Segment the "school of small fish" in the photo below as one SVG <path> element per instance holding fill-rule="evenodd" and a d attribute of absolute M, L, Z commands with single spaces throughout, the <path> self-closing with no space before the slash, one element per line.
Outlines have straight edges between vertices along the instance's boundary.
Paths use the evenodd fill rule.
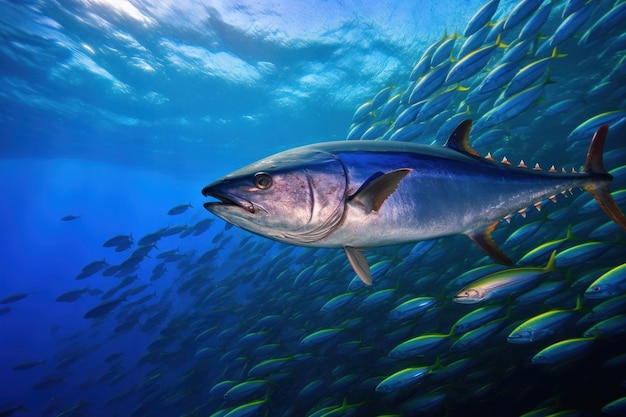
<path fill-rule="evenodd" d="M 13 365 L 13 373 L 45 369 L 45 376 L 33 380 L 33 391 L 50 393 L 40 415 L 47 416 L 340 416 L 572 416 L 626 415 L 626 249 L 623 231 L 606 217 L 588 194 L 571 190 L 551 203 L 504 218 L 492 235 L 519 263 L 511 267 L 495 264 L 463 237 L 424 241 L 413 245 L 392 246 L 366 253 L 375 285 L 365 287 L 347 264 L 343 250 L 315 249 L 284 245 L 237 230 L 186 203 L 173 207 L 163 219 L 206 216 L 193 224 L 167 226 L 139 238 L 121 233 L 104 242 L 98 259 L 76 272 L 76 289 L 57 296 L 58 308 L 90 296 L 93 306 L 82 313 L 87 327 L 67 335 L 58 329 L 55 350 Z M 355 112 L 347 139 L 408 141 L 441 145 L 460 120 L 474 118 L 473 147 L 483 155 L 527 169 L 574 168 L 595 130 L 607 124 L 612 136 L 603 162 L 614 178 L 611 195 L 623 211 L 626 200 L 626 1 L 561 1 L 523 0 L 506 15 L 490 0 L 471 18 L 463 32 L 444 36 L 423 52 L 404 83 L 384 88 Z M 0 316 L 6 321 L 29 292 L 6 295 L 0 302 Z M 32 406 L 28 396 L 0 410 L 1 416 L 26 414 Z M 74 371 L 95 358 L 102 364 L 82 381 Z M 106 403 L 92 403 L 88 390 L 111 392 Z M 176 250 L 181 239 L 192 242 L 196 250 Z M 60 220 L 75 221 L 78 215 L 68 215 Z M 81 395 L 71 394 L 78 385 Z"/>

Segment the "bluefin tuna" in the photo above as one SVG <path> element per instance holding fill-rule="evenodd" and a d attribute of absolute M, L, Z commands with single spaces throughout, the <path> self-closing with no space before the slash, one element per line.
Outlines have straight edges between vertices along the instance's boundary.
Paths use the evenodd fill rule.
<path fill-rule="evenodd" d="M 364 254 L 367 249 L 459 234 L 465 234 L 497 262 L 508 265 L 514 264 L 496 245 L 490 235 L 502 218 L 572 188 L 583 188 L 595 198 L 608 216 L 626 231 L 626 218 L 611 197 L 609 185 L 613 177 L 603 168 L 602 151 L 609 127 L 602 126 L 593 137 L 582 173 L 555 173 L 511 167 L 482 158 L 469 145 L 471 121 L 467 119 L 455 129 L 443 147 L 376 141 L 343 141 L 314 144 L 282 152 L 254 163 L 208 185 L 202 191 L 203 195 L 219 200 L 203 204 L 206 209 L 226 221 L 251 232 L 285 243 L 312 247 L 343 248 L 351 265 L 361 280 L 368 285 L 372 283 L 368 262 Z"/>

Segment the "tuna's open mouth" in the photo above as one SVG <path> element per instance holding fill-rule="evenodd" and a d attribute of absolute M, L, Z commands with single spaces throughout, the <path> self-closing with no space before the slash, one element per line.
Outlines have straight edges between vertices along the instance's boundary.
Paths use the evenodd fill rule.
<path fill-rule="evenodd" d="M 202 194 L 206 197 L 213 197 L 219 200 L 219 202 L 210 202 L 204 203 L 203 207 L 211 212 L 210 208 L 214 206 L 236 206 L 241 208 L 247 211 L 252 214 L 254 214 L 255 210 L 254 206 L 251 202 L 247 200 L 234 195 L 213 190 L 209 187 L 205 187 L 202 191 Z"/>

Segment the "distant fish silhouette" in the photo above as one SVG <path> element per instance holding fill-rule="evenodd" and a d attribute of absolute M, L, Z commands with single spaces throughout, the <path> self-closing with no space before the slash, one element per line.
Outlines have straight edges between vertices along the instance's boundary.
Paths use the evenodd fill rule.
<path fill-rule="evenodd" d="M 7 304 L 16 302 L 25 298 L 29 295 L 33 294 L 35 293 L 16 293 L 14 294 L 9 296 L 1 300 L 0 299 L 0 304 Z"/>
<path fill-rule="evenodd" d="M 62 221 L 72 221 L 80 218 L 80 216 L 70 215 L 68 215 L 61 218 Z"/>
<path fill-rule="evenodd" d="M 31 369 L 40 366 L 45 365 L 45 361 L 27 361 L 29 362 L 24 362 L 16 365 L 11 368 L 15 371 L 22 371 Z M 1 414 L 0 414 L 1 417 L 3 415 Z"/>
<path fill-rule="evenodd" d="M 97 318 L 105 315 L 111 311 L 120 304 L 126 300 L 121 298 L 114 300 L 105 302 L 96 306 L 87 312 L 84 316 L 85 319 Z"/>
<path fill-rule="evenodd" d="M 168 215 L 176 215 L 181 214 L 187 210 L 189 208 L 193 208 L 193 207 L 190 203 L 188 204 L 184 204 L 178 205 L 172 208 L 168 211 Z"/>
<path fill-rule="evenodd" d="M 18 406 L 10 408 L 0 410 L 0 416 L 8 416 L 12 414 L 17 411 L 28 412 L 28 409 L 23 406 L 23 404 L 19 404 Z"/>

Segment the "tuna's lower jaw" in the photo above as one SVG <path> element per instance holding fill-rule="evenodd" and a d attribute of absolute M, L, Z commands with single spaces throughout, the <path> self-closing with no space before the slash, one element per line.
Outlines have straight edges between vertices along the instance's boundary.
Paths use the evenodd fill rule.
<path fill-rule="evenodd" d="M 213 192 L 205 188 L 202 192 L 204 196 L 209 197 L 213 197 L 219 200 L 219 202 L 208 202 L 203 204 L 204 208 L 212 212 L 211 208 L 218 206 L 229 206 L 238 207 L 243 209 L 252 214 L 256 212 L 253 204 L 249 201 L 245 199 L 230 194 L 224 193 Z"/>

